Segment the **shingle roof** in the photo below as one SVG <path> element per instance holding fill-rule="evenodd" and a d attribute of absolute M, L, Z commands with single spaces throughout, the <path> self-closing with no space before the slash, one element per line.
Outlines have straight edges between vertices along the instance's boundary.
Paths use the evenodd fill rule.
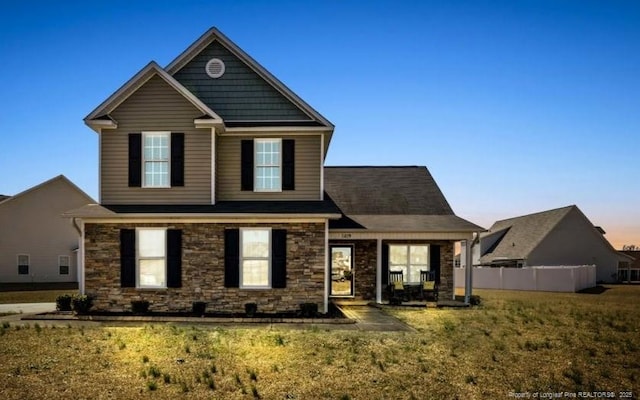
<path fill-rule="evenodd" d="M 425 166 L 379 167 L 325 167 L 324 172 L 326 193 L 346 216 L 339 220 L 330 222 L 330 229 L 366 229 L 374 231 L 419 232 L 472 232 L 484 230 L 480 227 L 454 215 L 453 211 L 428 170 Z"/>
<path fill-rule="evenodd" d="M 573 205 L 570 206 L 527 215 L 503 220 L 495 222 L 488 231 L 480 235 L 481 239 L 497 233 L 503 231 L 495 244 L 486 250 L 485 254 L 481 255 L 480 263 L 489 263 L 496 259 L 518 260 L 525 259 L 530 253 L 547 235 L 569 212 L 577 207 Z"/>
<path fill-rule="evenodd" d="M 640 268 L 640 251 L 636 250 L 623 250 L 619 252 L 635 259 L 630 263 L 630 267 L 633 268 Z"/>
<path fill-rule="evenodd" d="M 1 202 L 11 197 L 12 196 L 4 195 L 0 195 L 0 202 Z"/>

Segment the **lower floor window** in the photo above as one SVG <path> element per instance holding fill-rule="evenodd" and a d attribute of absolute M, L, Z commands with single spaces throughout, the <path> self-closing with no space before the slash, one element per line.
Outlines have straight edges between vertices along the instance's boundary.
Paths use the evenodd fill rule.
<path fill-rule="evenodd" d="M 137 259 L 138 263 L 137 278 L 137 286 L 141 288 L 166 288 L 166 229 L 150 228 L 139 228 L 137 231 Z"/>
<path fill-rule="evenodd" d="M 428 245 L 389 245 L 389 271 L 403 271 L 403 282 L 420 282 L 420 271 L 425 271 L 429 270 L 428 260 L 429 258 L 429 249 Z"/>
<path fill-rule="evenodd" d="M 69 274 L 70 260 L 70 256 L 61 255 L 58 260 L 59 266 L 59 274 L 62 275 L 67 275 Z"/>
<path fill-rule="evenodd" d="M 25 254 L 19 254 L 17 257 L 18 270 L 18 274 L 21 275 L 28 275 L 29 273 L 30 256 Z"/>
<path fill-rule="evenodd" d="M 242 229 L 240 238 L 241 242 L 240 281 L 241 288 L 271 288 L 270 275 L 270 269 L 271 229 Z"/>

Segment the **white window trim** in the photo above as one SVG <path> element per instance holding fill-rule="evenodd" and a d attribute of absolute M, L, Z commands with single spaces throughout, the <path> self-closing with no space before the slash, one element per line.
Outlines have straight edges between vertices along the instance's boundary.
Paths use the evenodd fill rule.
<path fill-rule="evenodd" d="M 142 131 L 142 151 L 141 160 L 142 188 L 171 188 L 171 131 Z M 145 138 L 149 135 L 163 135 L 167 136 L 168 140 L 168 150 L 167 167 L 167 180 L 168 184 L 161 186 L 153 186 L 147 185 L 146 178 L 145 169 L 145 165 L 147 161 L 145 158 Z M 150 161 L 161 162 L 156 160 L 148 160 Z"/>
<path fill-rule="evenodd" d="M 240 228 L 239 252 L 240 256 L 239 267 L 239 288 L 244 289 L 271 289 L 272 287 L 272 228 L 256 227 L 255 228 L 249 227 L 244 228 Z M 268 248 L 269 253 L 268 257 L 244 257 L 243 250 L 244 249 L 243 242 L 243 231 L 268 231 L 269 235 Z M 243 264 L 244 260 L 264 260 L 266 259 L 268 263 L 268 284 L 265 286 L 248 286 L 243 284 Z"/>
<path fill-rule="evenodd" d="M 136 228 L 135 245 L 136 257 L 135 280 L 136 284 L 136 288 L 141 289 L 167 289 L 167 273 L 168 275 L 167 266 L 167 228 L 161 227 L 145 227 L 143 228 Z M 164 245 L 164 257 L 140 257 L 139 252 L 139 231 L 150 231 L 152 230 L 164 231 L 165 235 L 164 236 L 165 240 Z M 139 277 L 140 277 L 140 260 L 160 260 L 161 258 L 164 262 L 164 269 L 165 279 L 164 277 L 165 284 L 164 286 L 160 285 L 155 286 L 151 285 L 141 285 Z"/>
<path fill-rule="evenodd" d="M 23 253 L 19 253 L 16 257 L 16 265 L 18 268 L 18 275 L 29 275 L 30 273 L 31 268 L 30 267 L 30 254 Z M 27 258 L 27 266 L 28 270 L 27 274 L 20 274 L 19 271 L 20 264 L 19 260 L 21 256 L 26 256 Z"/>
<path fill-rule="evenodd" d="M 59 255 L 58 258 L 58 274 L 60 275 L 70 275 L 71 267 L 71 256 L 67 255 Z M 60 269 L 63 265 L 62 266 L 62 261 L 63 257 L 66 257 L 68 261 L 67 264 L 68 271 L 66 274 L 62 274 L 60 271 Z"/>
<path fill-rule="evenodd" d="M 254 188 L 254 192 L 269 192 L 273 193 L 282 192 L 282 175 L 283 171 L 282 160 L 282 154 L 283 150 L 282 145 L 282 138 L 255 138 L 254 141 L 254 148 L 253 152 L 254 162 L 254 172 L 253 170 L 254 180 L 253 184 Z M 279 178 L 280 187 L 275 189 L 258 189 L 257 181 L 258 179 L 257 169 L 260 167 L 257 161 L 257 150 L 259 142 L 279 142 L 279 147 L 278 164 L 280 179 Z"/>
<path fill-rule="evenodd" d="M 411 275 L 411 271 L 413 267 L 417 267 L 418 271 L 423 270 L 431 271 L 430 258 L 430 253 L 431 249 L 429 244 L 422 244 L 390 243 L 389 246 L 389 253 L 388 268 L 391 272 L 393 267 L 406 267 L 406 276 L 403 275 L 403 280 L 405 283 L 409 283 L 409 276 Z M 427 251 L 427 257 L 426 264 L 412 264 L 410 257 L 411 255 L 410 250 L 411 246 L 426 246 L 428 250 Z M 393 246 L 406 247 L 406 256 L 407 262 L 404 264 L 392 264 L 391 259 L 391 247 Z"/>

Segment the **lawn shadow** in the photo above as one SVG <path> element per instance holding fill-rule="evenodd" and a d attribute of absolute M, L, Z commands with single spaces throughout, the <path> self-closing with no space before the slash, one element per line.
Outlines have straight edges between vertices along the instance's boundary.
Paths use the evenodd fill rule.
<path fill-rule="evenodd" d="M 577 292 L 575 293 L 582 294 L 601 294 L 611 289 L 601 285 L 597 285 L 597 286 L 589 288 L 584 289 Z"/>

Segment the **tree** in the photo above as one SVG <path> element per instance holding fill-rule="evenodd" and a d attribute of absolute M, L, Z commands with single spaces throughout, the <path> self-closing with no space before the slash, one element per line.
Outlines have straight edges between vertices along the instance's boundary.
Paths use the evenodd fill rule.
<path fill-rule="evenodd" d="M 625 251 L 640 251 L 640 246 L 635 245 L 631 244 L 632 245 L 623 245 L 622 250 Z"/>

